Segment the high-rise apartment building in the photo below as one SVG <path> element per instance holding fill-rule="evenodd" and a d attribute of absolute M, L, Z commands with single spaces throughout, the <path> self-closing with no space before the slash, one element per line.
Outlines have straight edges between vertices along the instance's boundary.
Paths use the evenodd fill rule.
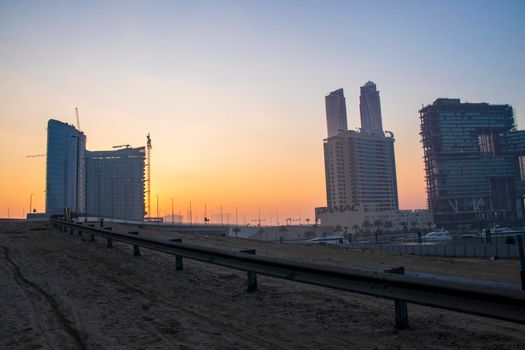
<path fill-rule="evenodd" d="M 346 104 L 343 89 L 338 89 L 325 96 L 326 117 L 327 121 L 327 127 L 328 137 L 335 136 L 341 131 L 347 131 L 347 121 Z"/>
<path fill-rule="evenodd" d="M 87 212 L 89 216 L 138 221 L 143 221 L 145 212 L 144 199 L 144 181 L 145 147 L 127 148 L 118 150 L 104 151 L 86 151 L 87 185 Z"/>
<path fill-rule="evenodd" d="M 80 214 L 85 212 L 85 176 L 86 178 L 84 156 L 85 158 L 86 139 L 85 135 L 73 126 L 53 119 L 48 120 L 47 135 L 46 172 L 46 215 L 64 214 L 64 208 L 70 208 L 71 211 Z"/>
<path fill-rule="evenodd" d="M 324 140 L 324 150 L 327 204 L 328 208 L 342 208 L 346 206 L 357 206 L 366 211 L 398 210 L 398 201 L 394 146 L 394 138 L 391 132 L 383 133 L 379 100 L 379 96 L 374 83 L 368 82 L 361 90 L 366 94 L 361 96 L 361 120 L 363 124 L 360 132 L 354 131 L 342 130 Z M 333 101 L 327 99 L 327 120 L 330 121 L 328 103 Z M 336 91 L 342 94 L 342 89 Z M 346 127 L 346 115 L 344 124 Z"/>
<path fill-rule="evenodd" d="M 360 88 L 361 93 L 360 96 L 360 105 L 361 127 L 361 131 L 369 135 L 383 135 L 382 119 L 380 102 L 379 91 L 377 91 L 375 83 L 368 81 L 365 85 Z"/>
<path fill-rule="evenodd" d="M 523 217 L 523 200 L 525 192 L 525 131 L 516 131 L 512 107 L 508 105 L 491 105 L 487 103 L 461 103 L 459 99 L 446 99 L 442 98 L 419 110 L 426 176 L 426 183 L 429 207 L 433 212 L 436 225 L 453 226 L 460 224 L 474 224 L 515 219 Z"/>

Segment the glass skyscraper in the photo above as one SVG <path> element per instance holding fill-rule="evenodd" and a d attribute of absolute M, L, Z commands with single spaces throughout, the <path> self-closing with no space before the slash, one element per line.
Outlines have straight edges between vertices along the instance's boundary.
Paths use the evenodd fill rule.
<path fill-rule="evenodd" d="M 382 119 L 380 102 L 379 91 L 377 91 L 375 83 L 368 81 L 365 85 L 360 88 L 360 105 L 361 127 L 361 131 L 370 135 L 383 135 Z"/>
<path fill-rule="evenodd" d="M 85 213 L 86 176 L 85 159 L 86 138 L 84 134 L 73 126 L 53 119 L 48 120 L 47 137 L 46 168 L 46 214 L 50 215 L 59 214 L 63 214 L 65 208 L 70 208 L 72 212 L 80 214 Z"/>
<path fill-rule="evenodd" d="M 355 131 L 341 130 L 324 140 L 324 149 L 327 207 L 332 209 L 358 206 L 365 211 L 399 210 L 394 149 L 394 138 L 391 132 L 383 132 L 379 102 L 379 94 L 374 83 L 368 82 L 362 87 L 361 106 L 361 115 L 362 127 L 360 132 Z M 327 97 L 326 104 L 328 127 L 330 133 L 330 116 L 328 112 L 334 108 L 328 105 L 334 102 Z M 346 127 L 346 112 L 344 124 Z"/>
<path fill-rule="evenodd" d="M 326 117 L 327 121 L 327 127 L 328 137 L 335 136 L 341 131 L 347 131 L 347 119 L 346 104 L 343 89 L 338 89 L 325 96 Z"/>
<path fill-rule="evenodd" d="M 144 199 L 144 181 L 145 147 L 127 148 L 118 150 L 104 151 L 88 151 L 86 156 L 87 176 L 87 215 L 91 216 L 138 221 L 143 221 L 145 212 Z"/>

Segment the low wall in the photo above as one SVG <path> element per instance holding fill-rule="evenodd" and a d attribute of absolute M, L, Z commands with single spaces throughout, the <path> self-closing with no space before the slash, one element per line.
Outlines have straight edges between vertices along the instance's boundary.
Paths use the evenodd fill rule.
<path fill-rule="evenodd" d="M 354 244 L 351 248 L 358 248 L 369 249 L 402 254 L 408 254 L 428 256 L 472 257 L 488 257 L 497 256 L 503 258 L 515 258 L 519 257 L 519 253 L 517 245 L 505 244 L 453 245 L 426 244 L 416 245 L 398 245 L 376 244 Z"/>

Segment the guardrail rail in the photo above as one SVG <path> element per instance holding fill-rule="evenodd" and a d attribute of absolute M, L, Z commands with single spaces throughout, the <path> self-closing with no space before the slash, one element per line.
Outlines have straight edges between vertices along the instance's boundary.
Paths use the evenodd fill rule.
<path fill-rule="evenodd" d="M 279 258 L 255 255 L 255 250 L 230 251 L 184 243 L 180 239 L 165 241 L 140 237 L 135 231 L 131 234 L 114 233 L 109 227 L 94 227 L 94 225 L 78 224 L 51 218 L 52 223 L 60 230 L 73 234 L 76 229 L 81 236 L 84 232 L 90 234 L 90 240 L 95 240 L 95 235 L 107 239 L 107 246 L 111 247 L 114 241 L 130 244 L 134 246 L 134 255 L 140 255 L 140 247 L 176 256 L 176 270 L 183 269 L 183 258 L 227 267 L 248 272 L 248 292 L 257 289 L 257 274 L 362 294 L 396 301 L 396 327 L 404 329 L 407 325 L 408 314 L 402 308 L 403 303 L 410 303 L 498 319 L 525 325 L 525 291 L 490 287 L 483 287 L 456 282 L 435 280 L 403 275 L 394 269 L 390 272 L 378 272 L 352 268 L 345 268 L 293 261 Z"/>

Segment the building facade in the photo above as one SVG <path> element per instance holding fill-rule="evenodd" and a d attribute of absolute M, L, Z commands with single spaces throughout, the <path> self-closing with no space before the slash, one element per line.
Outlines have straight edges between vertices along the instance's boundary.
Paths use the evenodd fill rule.
<path fill-rule="evenodd" d="M 87 151 L 86 156 L 87 180 L 87 212 L 88 216 L 137 221 L 143 221 L 145 212 L 144 199 L 144 185 L 145 147 L 127 148 L 118 150 L 104 151 Z"/>
<path fill-rule="evenodd" d="M 394 135 L 390 132 L 383 133 L 378 93 L 375 89 L 375 84 L 369 82 L 364 86 L 367 96 L 362 96 L 361 120 L 366 123 L 367 130 L 363 124 L 361 131 L 340 130 L 337 134 L 325 139 L 323 145 L 324 149 L 327 207 L 331 208 L 357 205 L 367 211 L 398 210 L 398 199 L 394 147 Z M 364 108 L 363 103 L 368 106 Z"/>
<path fill-rule="evenodd" d="M 347 121 L 346 104 L 343 89 L 338 89 L 325 96 L 326 117 L 327 123 L 327 131 L 328 137 L 334 136 L 338 134 L 341 130 L 343 131 L 347 130 Z"/>
<path fill-rule="evenodd" d="M 508 105 L 491 105 L 487 103 L 461 103 L 459 99 L 445 99 L 441 98 L 420 110 L 420 125 L 424 156 L 428 205 L 433 212 L 436 225 L 452 227 L 459 225 L 475 225 L 485 222 L 506 221 L 523 218 L 523 203 L 525 171 L 525 132 L 516 131 L 512 107 Z"/>
<path fill-rule="evenodd" d="M 73 212 L 79 214 L 85 213 L 86 179 L 85 159 L 86 145 L 86 136 L 80 131 L 73 126 L 53 119 L 48 120 L 47 135 L 46 168 L 46 215 L 50 215 L 63 214 L 65 208 L 69 208 Z"/>

